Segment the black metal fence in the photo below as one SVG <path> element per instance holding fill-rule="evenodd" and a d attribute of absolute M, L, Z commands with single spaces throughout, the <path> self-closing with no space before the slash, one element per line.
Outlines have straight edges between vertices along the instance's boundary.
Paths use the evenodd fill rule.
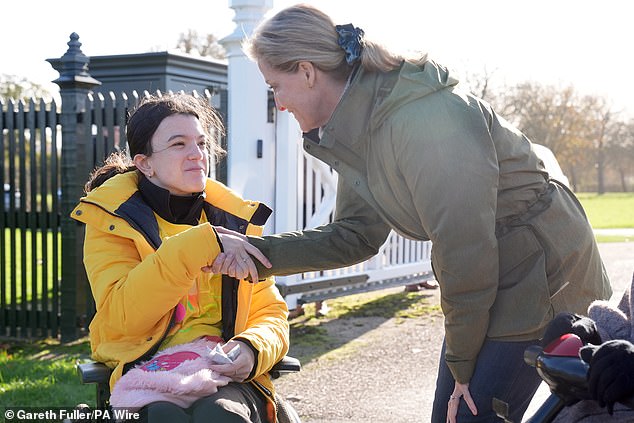
<path fill-rule="evenodd" d="M 94 305 L 83 265 L 83 227 L 68 216 L 83 194 L 83 187 L 91 171 L 112 152 L 125 150 L 125 120 L 128 112 L 146 93 L 114 93 L 93 95 L 90 89 L 100 84 L 88 74 L 88 59 L 79 48 L 81 44 L 71 39 L 68 51 L 61 59 L 63 68 L 56 82 L 60 87 L 61 103 L 31 100 L 27 102 L 0 99 L 0 181 L 4 188 L 4 211 L 0 215 L 0 227 L 3 232 L 0 238 L 0 337 L 25 338 L 60 336 L 62 341 L 70 341 L 86 333 L 88 324 L 94 313 Z M 226 117 L 226 89 L 216 92 L 190 93 L 206 97 Z M 216 169 L 217 179 L 224 180 L 226 175 L 223 162 Z"/>
<path fill-rule="evenodd" d="M 0 101 L 0 152 L 0 170 L 0 182 L 3 187 L 3 211 L 0 215 L 0 225 L 2 232 L 0 239 L 0 304 L 0 334 L 13 337 L 36 336 L 46 336 L 59 331 L 59 293 L 61 244 L 59 203 L 60 177 L 59 165 L 60 155 L 57 104 L 32 101 L 27 102 Z"/>

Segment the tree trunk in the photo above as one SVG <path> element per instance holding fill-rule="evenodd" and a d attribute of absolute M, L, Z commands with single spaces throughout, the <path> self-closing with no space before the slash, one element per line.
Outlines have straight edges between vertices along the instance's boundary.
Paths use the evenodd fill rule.
<path fill-rule="evenodd" d="M 626 179 L 626 175 L 624 170 L 622 169 L 624 168 L 619 168 L 619 172 L 622 189 L 623 192 L 628 192 L 627 184 Z"/>
<path fill-rule="evenodd" d="M 569 181 L 573 192 L 577 192 L 578 191 L 577 182 L 577 177 L 574 166 L 570 166 L 569 169 Z"/>
<path fill-rule="evenodd" d="M 602 150 L 600 149 L 597 154 L 597 193 L 600 195 L 605 193 L 604 178 L 604 155 Z"/>

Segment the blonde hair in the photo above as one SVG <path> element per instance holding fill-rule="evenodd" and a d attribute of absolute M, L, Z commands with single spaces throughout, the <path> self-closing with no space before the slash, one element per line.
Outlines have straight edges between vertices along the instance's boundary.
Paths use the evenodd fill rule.
<path fill-rule="evenodd" d="M 346 79 L 353 67 L 346 62 L 344 50 L 338 45 L 339 36 L 330 17 L 315 7 L 305 4 L 299 4 L 284 9 L 269 19 L 262 22 L 244 43 L 243 48 L 248 57 L 256 61 L 263 61 L 273 68 L 285 72 L 294 72 L 301 61 L 307 61 L 323 71 L 333 73 L 342 79 Z M 360 62 L 367 71 L 378 72 L 386 72 L 398 68 L 404 59 L 401 55 L 392 53 L 379 44 L 363 38 Z"/>

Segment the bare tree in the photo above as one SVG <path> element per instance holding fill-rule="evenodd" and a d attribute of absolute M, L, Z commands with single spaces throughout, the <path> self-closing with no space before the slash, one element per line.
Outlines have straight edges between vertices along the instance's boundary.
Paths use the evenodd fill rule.
<path fill-rule="evenodd" d="M 219 44 L 218 39 L 214 34 L 208 34 L 203 36 L 199 35 L 197 31 L 189 29 L 187 33 L 181 33 L 180 38 L 176 47 L 186 53 L 191 53 L 196 52 L 202 56 L 212 57 L 218 59 L 223 59 L 226 57 L 226 53 L 223 47 Z"/>
<path fill-rule="evenodd" d="M 615 112 L 605 98 L 594 96 L 579 96 L 572 86 L 560 87 L 545 85 L 534 82 L 525 82 L 514 86 L 497 88 L 491 83 L 493 74 L 485 71 L 484 74 L 469 74 L 461 78 L 473 93 L 491 103 L 498 114 L 513 123 L 534 142 L 545 145 L 553 151 L 567 175 L 574 190 L 594 188 L 600 193 L 605 192 L 608 184 L 612 187 L 620 186 L 624 191 L 628 189 L 627 182 L 634 170 L 634 119 L 627 123 L 619 119 L 619 113 Z M 606 182 L 607 176 L 611 176 L 611 182 Z"/>
<path fill-rule="evenodd" d="M 607 147 L 606 154 L 608 156 L 610 166 L 618 176 L 618 180 L 620 187 L 623 192 L 628 192 L 630 189 L 628 185 L 628 181 L 634 178 L 634 118 L 628 122 L 622 121 L 616 121 L 610 127 L 610 132 L 609 136 L 612 141 Z"/>
<path fill-rule="evenodd" d="M 39 98 L 52 95 L 48 91 L 40 85 L 32 82 L 25 78 L 14 75 L 2 74 L 0 76 L 0 97 L 5 98 L 12 98 L 17 100 L 22 99 L 35 98 Z"/>
<path fill-rule="evenodd" d="M 468 90 L 476 96 L 491 103 L 494 99 L 495 95 L 495 90 L 493 87 L 493 76 L 496 70 L 490 71 L 485 67 L 482 73 L 465 72 L 461 79 L 461 83 L 465 84 L 468 88 Z"/>
<path fill-rule="evenodd" d="M 585 165 L 587 160 L 587 155 L 579 153 L 588 148 L 586 139 L 581 136 L 584 119 L 583 115 L 578 109 L 574 90 L 570 87 L 560 89 L 531 82 L 527 82 L 506 89 L 504 96 L 497 96 L 495 106 L 499 113 L 512 122 L 534 142 L 545 145 L 553 151 L 561 165 L 569 175 L 570 182 L 574 188 L 577 184 L 577 169 Z"/>
<path fill-rule="evenodd" d="M 609 147 L 618 143 L 618 134 L 620 131 L 621 122 L 618 121 L 616 115 L 612 110 L 608 103 L 604 98 L 595 96 L 585 96 L 579 100 L 580 109 L 584 116 L 585 120 L 585 134 L 582 134 L 592 147 L 592 156 L 594 159 L 597 181 L 597 193 L 601 194 L 605 193 L 605 175 L 606 167 L 609 163 L 610 156 L 608 152 Z"/>

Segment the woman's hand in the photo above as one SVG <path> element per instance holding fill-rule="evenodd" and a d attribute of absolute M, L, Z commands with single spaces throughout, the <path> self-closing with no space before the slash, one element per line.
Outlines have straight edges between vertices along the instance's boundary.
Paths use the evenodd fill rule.
<path fill-rule="evenodd" d="M 255 359 L 253 350 L 242 341 L 231 340 L 222 346 L 223 351 L 227 353 L 238 344 L 240 345 L 240 352 L 233 362 L 228 364 L 211 364 L 210 369 L 220 374 L 229 378 L 235 382 L 244 382 L 250 374 L 255 364 Z"/>
<path fill-rule="evenodd" d="M 448 402 L 447 417 L 447 423 L 457 423 L 457 417 L 458 409 L 460 401 L 464 400 L 469 408 L 473 415 L 477 415 L 478 411 L 469 391 L 469 383 L 463 384 L 455 382 L 454 390 Z"/>
<path fill-rule="evenodd" d="M 224 251 L 217 256 L 212 264 L 204 267 L 201 270 L 208 273 L 225 274 L 238 279 L 244 279 L 250 276 L 252 281 L 256 283 L 259 279 L 257 269 L 253 257 L 260 261 L 265 267 L 270 268 L 271 264 L 259 249 L 249 243 L 247 237 L 241 234 L 222 227 L 214 227 L 220 239 Z"/>

